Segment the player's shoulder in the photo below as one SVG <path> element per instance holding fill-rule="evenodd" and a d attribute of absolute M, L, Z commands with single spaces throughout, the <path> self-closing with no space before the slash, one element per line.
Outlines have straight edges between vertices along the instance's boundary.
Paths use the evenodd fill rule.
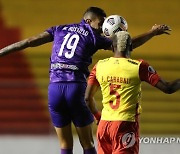
<path fill-rule="evenodd" d="M 142 59 L 137 60 L 140 62 L 141 66 L 149 66 L 149 64 L 146 60 Z"/>
<path fill-rule="evenodd" d="M 144 70 L 142 71 L 147 70 L 148 70 L 148 72 L 152 73 L 156 73 L 156 70 L 152 67 L 154 66 L 152 66 L 146 61 L 142 59 L 140 59 L 141 63 L 140 68 L 140 70 Z"/>
<path fill-rule="evenodd" d="M 128 58 L 127 61 L 129 63 L 134 64 L 132 65 L 137 65 L 141 64 L 142 61 L 140 60 L 132 59 Z"/>
<path fill-rule="evenodd" d="M 106 58 L 106 59 L 99 60 L 96 64 L 96 68 L 100 68 L 103 67 L 103 68 L 108 65 L 109 65 L 109 62 L 110 58 Z"/>
<path fill-rule="evenodd" d="M 67 25 L 56 25 L 51 28 L 55 31 L 60 30 L 61 30 L 65 27 L 67 27 Z"/>
<path fill-rule="evenodd" d="M 110 65 L 109 61 L 110 59 L 111 58 L 107 58 L 105 59 L 99 60 L 96 64 L 96 70 L 101 71 L 105 69 L 103 68 L 108 68 L 106 67 Z"/>
<path fill-rule="evenodd" d="M 109 58 L 104 58 L 106 59 L 99 60 L 97 64 L 103 64 L 109 61 L 111 59 Z"/>
<path fill-rule="evenodd" d="M 80 24 L 78 23 L 70 23 L 68 24 L 63 24 L 57 25 L 54 27 L 59 28 L 68 27 L 77 26 Z"/>

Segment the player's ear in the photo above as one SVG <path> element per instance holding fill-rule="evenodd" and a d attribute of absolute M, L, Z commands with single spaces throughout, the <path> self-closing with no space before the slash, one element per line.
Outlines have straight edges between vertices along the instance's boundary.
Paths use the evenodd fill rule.
<path fill-rule="evenodd" d="M 85 22 L 89 24 L 93 21 L 90 19 L 85 19 Z"/>

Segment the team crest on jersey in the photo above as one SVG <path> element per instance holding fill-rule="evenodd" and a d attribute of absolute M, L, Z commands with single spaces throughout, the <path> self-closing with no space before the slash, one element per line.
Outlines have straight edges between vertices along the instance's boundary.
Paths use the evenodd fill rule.
<path fill-rule="evenodd" d="M 157 72 L 152 68 L 154 67 L 150 66 L 149 65 L 148 70 L 149 72 L 154 74 L 155 73 Z"/>

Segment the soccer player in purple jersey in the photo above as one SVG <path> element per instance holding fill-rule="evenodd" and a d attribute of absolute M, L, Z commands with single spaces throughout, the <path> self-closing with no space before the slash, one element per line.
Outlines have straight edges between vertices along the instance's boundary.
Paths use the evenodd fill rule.
<path fill-rule="evenodd" d="M 94 118 L 86 104 L 84 98 L 86 86 L 86 79 L 89 74 L 88 67 L 91 63 L 93 54 L 99 49 L 111 49 L 112 41 L 102 36 L 101 35 L 101 27 L 104 20 L 106 16 L 105 12 L 101 8 L 95 7 L 90 7 L 84 12 L 83 19 L 80 23 L 55 26 L 48 29 L 44 32 L 38 35 L 21 41 L 8 46 L 0 50 L 0 56 L 6 55 L 6 54 L 17 51 L 22 50 L 29 47 L 35 47 L 53 41 L 53 45 L 52 52 L 50 60 L 50 81 L 48 91 L 49 110 L 52 120 L 54 126 L 57 133 L 60 144 L 61 154 L 72 154 L 73 144 L 73 138 L 71 126 L 71 121 L 75 125 L 77 133 L 85 154 L 96 154 L 92 133 L 92 125 Z M 170 29 L 165 25 L 154 25 L 151 30 L 143 34 L 133 38 L 133 49 L 143 44 L 154 36 L 166 33 Z"/>

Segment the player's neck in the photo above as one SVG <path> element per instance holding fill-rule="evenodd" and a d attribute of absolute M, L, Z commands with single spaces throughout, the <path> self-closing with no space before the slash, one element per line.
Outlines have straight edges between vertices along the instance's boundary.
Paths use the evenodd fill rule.
<path fill-rule="evenodd" d="M 114 55 L 115 58 L 130 58 L 130 56 L 121 52 L 115 52 Z"/>

